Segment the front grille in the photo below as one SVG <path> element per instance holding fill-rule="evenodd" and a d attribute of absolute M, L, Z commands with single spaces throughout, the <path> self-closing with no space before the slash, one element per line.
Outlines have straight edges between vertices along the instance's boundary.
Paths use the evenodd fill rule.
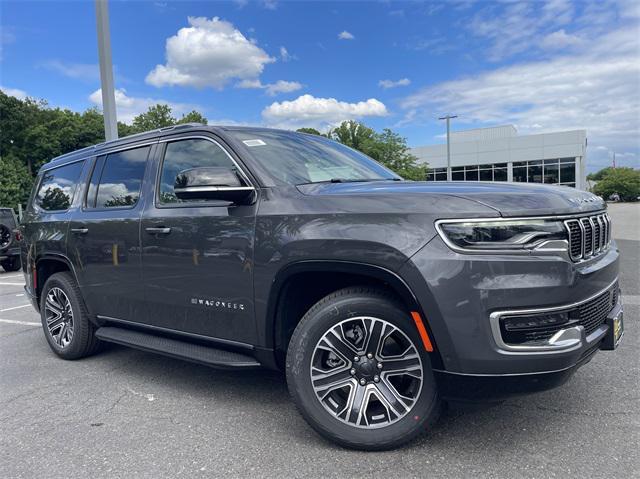
<path fill-rule="evenodd" d="M 501 332 L 505 343 L 519 345 L 526 343 L 544 342 L 550 338 L 560 330 L 578 326 L 583 326 L 587 336 L 594 332 L 596 329 L 604 323 L 609 312 L 614 308 L 618 301 L 619 289 L 617 281 L 614 285 L 594 298 L 573 308 L 558 312 L 568 313 L 568 321 L 562 324 L 549 327 L 537 327 L 533 326 L 529 329 L 522 329 L 518 331 L 508 331 L 501 323 Z M 532 320 L 530 324 L 534 324 L 536 316 L 530 316 Z"/>
<path fill-rule="evenodd" d="M 611 223 L 608 215 L 605 213 L 596 215 L 566 220 L 564 222 L 568 232 L 570 257 L 574 261 L 584 260 L 603 252 L 608 248 L 610 242 L 611 228 Z"/>

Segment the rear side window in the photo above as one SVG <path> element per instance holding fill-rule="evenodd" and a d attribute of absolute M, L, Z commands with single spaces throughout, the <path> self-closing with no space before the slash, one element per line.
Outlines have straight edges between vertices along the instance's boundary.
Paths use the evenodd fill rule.
<path fill-rule="evenodd" d="M 148 146 L 114 153 L 98 158 L 93 171 L 87 195 L 87 208 L 94 208 L 132 207 L 137 204 L 139 197 L 150 147 Z"/>
<path fill-rule="evenodd" d="M 177 175 L 184 170 L 197 167 L 223 167 L 235 169 L 235 165 L 227 153 L 217 144 L 211 141 L 203 139 L 186 139 L 173 142 L 167 144 L 162 169 L 159 191 L 159 203 L 164 204 L 182 203 L 186 201 L 176 198 L 174 191 L 174 185 Z M 195 200 L 199 202 L 202 200 Z"/>
<path fill-rule="evenodd" d="M 77 181 L 80 175 L 84 162 L 80 161 L 71 164 L 45 171 L 43 175 L 34 201 L 37 206 L 44 210 L 51 211 L 61 211 L 66 210 L 71 206 L 76 188 Z"/>

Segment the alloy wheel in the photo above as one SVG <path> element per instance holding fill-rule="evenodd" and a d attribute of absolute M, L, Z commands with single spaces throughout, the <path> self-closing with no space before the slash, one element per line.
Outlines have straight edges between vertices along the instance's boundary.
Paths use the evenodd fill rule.
<path fill-rule="evenodd" d="M 414 344 L 399 328 L 384 320 L 372 317 L 355 317 L 343 321 L 332 327 L 324 334 L 315 347 L 311 363 L 311 382 L 317 398 L 326 410 L 339 420 L 352 426 L 363 428 L 375 428 L 387 426 L 405 417 L 416 403 L 422 387 L 422 361 Z"/>
<path fill-rule="evenodd" d="M 73 310 L 69 298 L 61 288 L 53 287 L 48 291 L 45 303 L 45 315 L 46 323 L 49 333 L 56 344 L 64 349 L 70 343 L 73 337 L 74 328 L 73 319 Z"/>

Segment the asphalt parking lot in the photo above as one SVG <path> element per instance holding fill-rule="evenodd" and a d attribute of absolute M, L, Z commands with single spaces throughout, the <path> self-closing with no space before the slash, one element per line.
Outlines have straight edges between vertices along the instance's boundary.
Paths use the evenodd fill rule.
<path fill-rule="evenodd" d="M 113 345 L 97 356 L 78 361 L 63 361 L 54 356 L 43 337 L 38 316 L 22 293 L 22 273 L 0 273 L 0 472 L 3 477 L 160 477 L 173 476 L 296 477 L 640 477 L 640 364 L 638 352 L 640 335 L 640 204 L 610 205 L 615 237 L 622 252 L 621 283 L 625 305 L 625 338 L 617 352 L 601 352 L 563 387 L 552 391 L 509 400 L 497 406 L 474 411 L 456 409 L 448 411 L 432 431 L 418 441 L 394 452 L 366 453 L 344 450 L 323 440 L 309 428 L 290 402 L 283 377 L 273 372 L 225 372 Z"/>

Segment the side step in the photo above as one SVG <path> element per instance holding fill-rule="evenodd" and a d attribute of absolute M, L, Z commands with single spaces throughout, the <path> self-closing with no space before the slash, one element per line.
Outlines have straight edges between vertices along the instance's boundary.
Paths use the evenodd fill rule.
<path fill-rule="evenodd" d="M 99 327 L 95 333 L 97 338 L 106 342 L 115 343 L 146 351 L 160 354 L 175 358 L 198 363 L 217 368 L 229 369 L 240 368 L 256 368 L 262 366 L 253 357 L 243 354 L 214 348 L 132 330 L 115 327 Z"/>

